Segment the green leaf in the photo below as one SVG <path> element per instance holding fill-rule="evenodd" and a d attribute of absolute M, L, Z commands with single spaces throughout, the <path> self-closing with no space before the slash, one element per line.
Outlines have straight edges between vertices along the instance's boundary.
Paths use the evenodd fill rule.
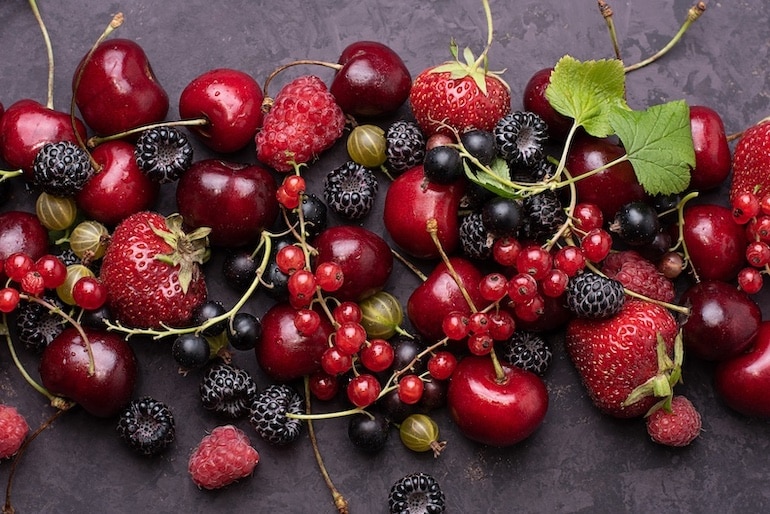
<path fill-rule="evenodd" d="M 610 123 L 622 142 L 639 181 L 648 194 L 675 194 L 683 191 L 689 186 L 691 169 L 695 166 L 695 156 L 692 138 L 688 106 L 682 99 L 651 107 L 644 111 L 632 111 L 616 107 L 611 112 Z"/>
<path fill-rule="evenodd" d="M 464 158 L 463 163 L 466 177 L 473 182 L 502 197 L 509 198 L 517 198 L 520 196 L 514 188 L 509 185 L 510 181 L 510 171 L 507 162 L 497 157 L 488 167 L 488 171 L 472 169 L 468 163 Z"/>
<path fill-rule="evenodd" d="M 564 115 L 573 118 L 576 125 L 581 126 L 590 134 L 599 137 L 605 137 L 614 133 L 609 121 L 609 114 L 613 108 L 628 108 L 625 99 L 625 74 L 622 62 L 616 59 L 582 62 L 568 55 L 559 60 L 551 74 L 550 83 L 546 91 L 546 97 L 555 110 Z"/>

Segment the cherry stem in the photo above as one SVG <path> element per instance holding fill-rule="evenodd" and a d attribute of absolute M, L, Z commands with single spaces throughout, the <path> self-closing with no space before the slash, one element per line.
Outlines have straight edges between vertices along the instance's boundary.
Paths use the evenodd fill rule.
<path fill-rule="evenodd" d="M 41 31 L 44 41 L 47 55 L 48 67 L 47 92 L 47 96 L 46 107 L 53 110 L 54 106 L 54 58 L 51 40 L 46 26 L 40 13 L 36 0 L 29 0 L 29 4 Z"/>
<path fill-rule="evenodd" d="M 335 506 L 340 514 L 348 514 L 349 510 L 347 501 L 344 496 L 340 493 L 334 484 L 325 466 L 323 458 L 320 451 L 313 424 L 311 419 L 307 419 L 309 437 L 315 458 L 322 476 L 333 497 Z M 308 377 L 306 375 L 304 381 L 306 414 L 311 414 L 312 410 L 310 389 Z"/>
<path fill-rule="evenodd" d="M 23 174 L 23 170 L 19 169 L 20 170 L 0 170 L 0 182 L 14 178 Z"/>
<path fill-rule="evenodd" d="M 405 266 L 423 282 L 425 282 L 428 278 L 423 272 L 407 259 L 397 251 L 391 248 L 391 252 L 394 257 L 398 260 Z"/>
<path fill-rule="evenodd" d="M 706 10 L 706 4 L 701 1 L 691 7 L 688 11 L 687 17 L 676 34 L 666 45 L 653 55 L 635 64 L 627 66 L 623 69 L 627 73 L 639 69 L 655 61 L 660 58 L 676 45 L 689 28 Z"/>
<path fill-rule="evenodd" d="M 473 312 L 477 312 L 478 310 L 468 292 L 464 286 L 461 279 L 452 265 L 448 256 L 444 250 L 442 245 L 438 237 L 438 226 L 436 218 L 430 218 L 426 224 L 426 228 L 451 276 L 457 284 L 464 298 Z"/>
<path fill-rule="evenodd" d="M 309 59 L 303 59 L 294 61 L 281 65 L 268 75 L 263 85 L 264 100 L 263 103 L 263 110 L 268 109 L 272 104 L 272 100 L 268 94 L 268 87 L 271 81 L 280 73 L 290 67 L 301 65 L 318 65 L 333 69 L 337 71 L 343 68 L 341 64 Z"/>
<path fill-rule="evenodd" d="M 131 135 L 140 133 L 146 130 L 163 127 L 178 126 L 204 126 L 210 123 L 207 118 L 195 118 L 173 121 L 167 121 L 139 126 L 125 131 L 107 136 L 93 136 L 88 139 L 87 143 L 88 148 L 93 148 L 102 143 L 121 139 Z"/>
<path fill-rule="evenodd" d="M 474 63 L 473 68 L 475 71 L 483 62 L 485 71 L 487 67 L 486 63 L 489 50 L 493 42 L 493 20 L 488 0 L 482 0 L 487 26 L 487 40 L 486 45 L 482 52 Z"/>
<path fill-rule="evenodd" d="M 5 501 L 2 511 L 3 514 L 11 514 L 15 512 L 11 502 L 11 494 L 14 477 L 18 464 L 26 450 L 33 441 L 60 416 L 67 410 L 62 409 L 57 409 L 54 413 L 37 428 L 24 442 L 15 456 L 11 467 L 7 483 Z"/>
<path fill-rule="evenodd" d="M 56 397 L 32 378 L 28 373 L 23 365 L 20 361 L 16 352 L 15 347 L 9 333 L 7 331 L 7 318 L 5 313 L 2 314 L 2 325 L 0 328 L 4 328 L 1 332 L 5 337 L 6 341 L 12 360 L 23 377 L 28 384 L 51 401 Z"/>
<path fill-rule="evenodd" d="M 505 383 L 507 380 L 504 370 L 493 348 L 492 348 L 489 354 L 492 361 L 495 372 L 497 384 Z"/>
<path fill-rule="evenodd" d="M 613 18 L 613 13 L 612 8 L 603 0 L 598 0 L 598 7 L 601 14 L 604 18 L 608 29 L 613 48 L 614 53 L 617 59 L 622 61 L 621 54 Z"/>
<path fill-rule="evenodd" d="M 693 191 L 682 198 L 677 205 L 678 227 L 678 239 L 676 244 L 668 250 L 670 251 L 674 251 L 681 246 L 684 258 L 684 262 L 690 266 L 693 276 L 698 283 L 700 279 L 695 268 L 691 264 L 690 256 L 684 238 L 684 207 L 687 202 L 697 197 L 699 192 Z"/>
<path fill-rule="evenodd" d="M 742 137 L 745 131 L 746 130 L 742 130 L 742 131 L 728 135 L 726 136 L 727 142 L 731 142 Z M 756 126 L 764 123 L 770 121 L 770 116 L 761 119 L 752 126 Z"/>

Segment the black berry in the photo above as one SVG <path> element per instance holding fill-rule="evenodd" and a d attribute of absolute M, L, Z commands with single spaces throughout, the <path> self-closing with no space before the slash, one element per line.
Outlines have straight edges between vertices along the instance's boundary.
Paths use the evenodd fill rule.
<path fill-rule="evenodd" d="M 324 198 L 329 207 L 339 215 L 350 220 L 356 220 L 365 217 L 371 210 L 378 191 L 378 182 L 372 170 L 352 161 L 349 161 L 327 174 L 324 181 Z"/>
<path fill-rule="evenodd" d="M 389 513 L 394 514 L 424 513 L 429 514 L 439 514 L 445 512 L 445 496 L 435 478 L 425 473 L 419 472 L 407 475 L 398 480 L 391 488 L 388 498 Z"/>
<path fill-rule="evenodd" d="M 271 444 L 284 445 L 296 440 L 300 433 L 302 422 L 295 418 L 286 417 L 288 413 L 297 414 L 301 413 L 303 408 L 303 401 L 301 396 L 290 386 L 283 384 L 269 385 L 261 392 L 253 403 L 251 408 L 250 423 L 261 437 Z"/>
<path fill-rule="evenodd" d="M 62 142 L 50 143 L 45 144 L 36 155 L 33 165 L 33 182 L 40 187 L 43 191 L 52 195 L 64 197 L 73 196 L 81 190 L 94 174 L 89 156 L 85 150 L 73 142 L 63 141 Z"/>
<path fill-rule="evenodd" d="M 618 281 L 592 272 L 586 271 L 570 279 L 567 286 L 566 301 L 568 308 L 579 317 L 595 319 L 605 319 L 618 313 L 622 308 L 625 301 L 625 294 L 623 285 Z"/>
<path fill-rule="evenodd" d="M 204 408 L 231 418 L 239 418 L 249 413 L 251 406 L 257 395 L 257 386 L 250 374 L 245 370 L 230 364 L 222 363 L 217 363 L 210 368 L 204 376 L 199 387 L 200 395 Z"/>
<path fill-rule="evenodd" d="M 139 137 L 136 144 L 134 153 L 137 165 L 150 179 L 159 183 L 167 183 L 175 181 L 191 166 L 193 159 L 193 147 L 186 135 L 175 127 L 157 127 L 150 129 L 144 130 Z"/>
<path fill-rule="evenodd" d="M 117 430 L 122 440 L 126 442 L 130 448 L 139 453 L 148 456 L 157 455 L 169 446 L 175 440 L 175 423 L 172 413 L 167 405 L 150 397 L 144 397 L 139 399 L 131 401 L 121 414 L 117 426 Z"/>

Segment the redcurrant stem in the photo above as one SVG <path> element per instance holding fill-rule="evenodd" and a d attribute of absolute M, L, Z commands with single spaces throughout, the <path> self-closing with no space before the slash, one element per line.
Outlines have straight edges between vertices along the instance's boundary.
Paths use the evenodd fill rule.
<path fill-rule="evenodd" d="M 621 60 L 621 54 L 613 18 L 613 12 L 611 7 L 607 3 L 602 0 L 598 0 L 598 7 L 601 14 L 604 18 L 606 23 L 616 59 Z"/>
<path fill-rule="evenodd" d="M 448 256 L 444 250 L 442 245 L 438 237 L 438 227 L 436 219 L 432 218 L 426 222 L 426 228 L 439 253 L 449 272 L 453 278 L 473 313 L 477 312 L 478 310 L 468 292 L 464 286 L 461 279 L 452 265 Z"/>
<path fill-rule="evenodd" d="M 2 510 L 3 514 L 9 513 L 10 514 L 16 512 L 11 503 L 11 494 L 14 477 L 18 464 L 26 450 L 33 441 L 60 416 L 67 410 L 57 409 L 54 413 L 37 428 L 24 442 L 15 456 L 10 470 L 6 488 L 5 503 Z"/>
<path fill-rule="evenodd" d="M 54 58 L 51 40 L 46 26 L 40 13 L 36 0 L 29 0 L 29 4 L 32 10 L 34 16 L 40 28 L 43 37 L 46 50 L 48 65 L 47 92 L 47 99 L 46 104 L 47 108 L 52 109 L 54 108 L 54 100 L 53 96 L 54 92 Z"/>
<path fill-rule="evenodd" d="M 294 66 L 303 65 L 318 65 L 338 70 L 342 68 L 341 64 L 317 60 L 307 59 L 301 59 L 284 64 L 272 71 L 265 80 L 263 87 L 264 98 L 262 106 L 264 110 L 268 110 L 272 105 L 272 98 L 269 97 L 268 92 L 268 87 L 271 81 L 279 74 L 286 69 Z"/>
<path fill-rule="evenodd" d="M 486 70 L 486 65 L 488 53 L 493 41 L 493 20 L 488 0 L 482 0 L 487 26 L 487 40 L 486 45 L 482 52 L 474 63 L 473 68 L 475 71 L 483 63 Z"/>
<path fill-rule="evenodd" d="M 623 70 L 627 73 L 638 69 L 650 64 L 660 58 L 676 45 L 689 28 L 706 10 L 706 4 L 701 1 L 692 6 L 688 11 L 688 15 L 679 30 L 671 40 L 666 45 L 653 55 L 633 65 L 626 66 Z"/>
<path fill-rule="evenodd" d="M 172 121 L 167 121 L 138 126 L 125 131 L 107 136 L 93 136 L 88 139 L 87 143 L 88 148 L 93 148 L 102 143 L 122 139 L 128 136 L 140 133 L 146 130 L 163 127 L 190 126 L 203 126 L 209 123 L 208 118 L 195 118 Z"/>
<path fill-rule="evenodd" d="M 341 514 L 346 514 L 349 512 L 347 500 L 344 497 L 338 490 L 331 479 L 329 474 L 325 466 L 319 447 L 312 421 L 312 419 L 307 419 L 309 437 L 314 454 L 316 460 L 323 478 L 332 495 L 336 507 Z M 312 410 L 311 397 L 308 377 L 304 376 L 305 401 L 306 413 L 311 414 Z"/>

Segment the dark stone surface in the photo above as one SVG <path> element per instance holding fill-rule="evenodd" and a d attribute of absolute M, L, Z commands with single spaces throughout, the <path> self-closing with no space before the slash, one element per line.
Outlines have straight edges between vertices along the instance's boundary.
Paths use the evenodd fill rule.
<path fill-rule="evenodd" d="M 590 403 L 556 336 L 556 360 L 546 379 L 552 402 L 544 424 L 531 438 L 509 449 L 481 447 L 459 436 L 445 412 L 436 415 L 448 447 L 440 459 L 404 450 L 394 430 L 387 448 L 375 457 L 359 454 L 347 441 L 345 420 L 317 422 L 315 426 L 331 477 L 350 503 L 351 512 L 384 513 L 389 486 L 406 473 L 421 470 L 436 476 L 447 495 L 448 512 L 759 512 L 769 507 L 767 454 L 770 449 L 768 423 L 734 415 L 714 397 L 710 365 L 688 362 L 683 389 L 703 413 L 704 433 L 691 447 L 675 450 L 657 446 L 648 440 L 642 421 L 619 421 L 600 415 Z M 41 12 L 48 23 L 56 55 L 56 107 L 68 110 L 72 70 L 116 11 L 123 10 L 127 21 L 115 34 L 141 43 L 173 102 L 169 118 L 176 117 L 176 98 L 190 79 L 213 67 L 233 67 L 252 73 L 261 83 L 275 66 L 301 57 L 334 61 L 346 45 L 362 38 L 391 44 L 414 74 L 449 57 L 449 36 L 479 51 L 485 42 L 482 3 L 468 0 L 339 0 L 266 2 L 245 0 L 125 1 L 80 0 L 76 2 L 41 2 Z M 330 496 L 316 466 L 307 437 L 289 448 L 272 448 L 263 443 L 244 420 L 237 423 L 249 433 L 262 458 L 254 477 L 217 492 L 198 491 L 187 474 L 187 456 L 206 431 L 223 422 L 202 410 L 197 394 L 199 374 L 180 377 L 164 343 L 133 341 L 142 371 L 136 394 L 150 394 L 171 404 L 177 419 L 177 440 L 169 451 L 156 460 L 135 456 L 117 439 L 114 420 L 98 420 L 79 410 L 66 414 L 32 444 L 16 475 L 12 498 L 17 512 L 334 512 Z M 707 11 L 665 59 L 628 76 L 628 102 L 634 108 L 680 98 L 717 109 L 731 134 L 770 114 L 768 15 L 764 0 L 737 2 L 710 2 Z M 522 89 L 531 74 L 569 53 L 580 59 L 613 57 L 607 31 L 594 1 L 526 0 L 511 2 L 491 1 L 497 30 L 490 58 L 491 69 L 507 69 L 504 76 L 512 88 L 514 109 L 520 107 Z M 22 97 L 45 101 L 46 60 L 38 28 L 25 1 L 9 0 L 0 3 L 0 100 L 6 107 Z M 666 43 L 685 17 L 690 0 L 650 0 L 612 4 L 623 53 L 628 64 L 645 57 Z M 0 349 L 0 401 L 17 405 L 34 428 L 53 412 L 43 398 L 24 384 L 4 344 Z M 416 285 L 415 277 L 398 268 L 386 288 L 404 299 Z M 338 145 L 306 174 L 317 177 L 344 160 L 344 145 Z M 34 196 L 18 182 L 5 208 L 31 209 Z M 233 299 L 217 278 L 217 257 L 208 266 L 212 295 L 227 302 Z M 253 373 L 261 388 L 268 384 L 250 352 L 236 354 L 235 361 Z M 261 295 L 248 303 L 249 310 L 262 315 L 269 301 Z M 296 68 L 283 78 L 310 71 L 330 80 L 330 70 Z M 159 210 L 175 210 L 170 186 Z M 0 483 L 5 484 L 11 463 L 0 463 Z M 35 358 L 23 353 L 22 359 L 35 376 Z M 379 231 L 382 224 L 374 214 L 364 224 Z M 231 159 L 254 161 L 252 148 Z M 760 297 L 765 313 L 770 306 L 766 294 Z M 197 147 L 197 159 L 208 154 Z"/>

